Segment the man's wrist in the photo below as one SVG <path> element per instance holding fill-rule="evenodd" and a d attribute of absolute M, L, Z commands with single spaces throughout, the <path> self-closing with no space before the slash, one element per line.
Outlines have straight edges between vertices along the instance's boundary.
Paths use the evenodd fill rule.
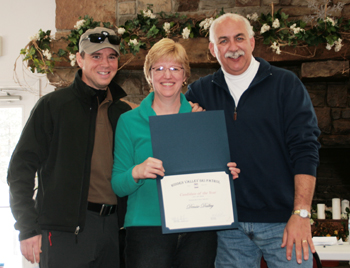
<path fill-rule="evenodd" d="M 41 234 L 41 230 L 33 230 L 28 232 L 23 233 L 25 232 L 20 232 L 19 237 L 19 241 L 25 240 L 27 239 Z"/>
<path fill-rule="evenodd" d="M 309 219 L 311 218 L 311 214 L 308 210 L 304 209 L 297 209 L 292 211 L 292 215 L 297 215 L 303 218 L 309 218 Z"/>

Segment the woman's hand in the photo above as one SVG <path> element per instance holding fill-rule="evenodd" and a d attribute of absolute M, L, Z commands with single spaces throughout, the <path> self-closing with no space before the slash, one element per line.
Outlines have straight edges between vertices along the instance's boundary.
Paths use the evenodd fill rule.
<path fill-rule="evenodd" d="M 237 169 L 237 164 L 234 162 L 230 162 L 226 165 L 228 166 L 231 173 L 233 177 L 233 179 L 235 179 L 239 177 L 238 174 L 240 173 L 240 169 L 238 167 Z"/>
<path fill-rule="evenodd" d="M 144 162 L 140 164 L 135 166 L 132 171 L 132 175 L 136 183 L 140 179 L 154 178 L 154 179 L 158 176 L 156 175 L 163 176 L 165 171 L 161 160 L 151 157 L 147 158 Z"/>

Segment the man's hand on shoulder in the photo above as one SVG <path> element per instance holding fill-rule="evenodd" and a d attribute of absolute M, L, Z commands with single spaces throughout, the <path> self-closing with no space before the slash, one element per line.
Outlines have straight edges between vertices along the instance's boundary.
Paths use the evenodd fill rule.
<path fill-rule="evenodd" d="M 206 110 L 201 107 L 201 105 L 200 107 L 198 103 L 192 103 L 190 100 L 189 102 L 192 108 L 192 112 L 201 112 Z"/>

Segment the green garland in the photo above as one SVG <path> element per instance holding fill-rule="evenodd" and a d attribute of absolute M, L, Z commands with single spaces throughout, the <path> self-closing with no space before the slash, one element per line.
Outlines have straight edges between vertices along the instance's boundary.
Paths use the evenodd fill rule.
<path fill-rule="evenodd" d="M 331 50 L 333 47 L 336 52 L 340 51 L 343 39 L 347 39 L 350 28 L 350 20 L 341 19 L 333 19 L 325 15 L 324 18 L 319 18 L 313 23 L 309 24 L 300 20 L 290 20 L 288 15 L 284 14 L 281 9 L 276 12 L 258 15 L 256 13 L 247 15 L 247 17 L 253 27 L 256 39 L 263 39 L 263 44 L 269 46 L 275 53 L 280 54 L 285 46 L 300 47 L 316 47 L 321 44 L 325 44 L 325 49 Z M 114 29 L 118 35 L 122 37 L 120 48 L 122 54 L 136 54 L 142 49 L 149 49 L 156 42 L 162 38 L 166 37 L 173 38 L 186 38 L 207 37 L 210 25 L 214 19 L 226 13 L 222 10 L 210 18 L 194 18 L 183 15 L 176 14 L 168 14 L 161 12 L 156 15 L 153 13 L 152 5 L 148 5 L 147 9 L 142 11 L 132 20 L 125 21 L 125 24 L 115 28 L 110 22 L 102 22 L 103 27 Z M 40 29 L 25 48 L 21 50 L 20 54 L 24 55 L 23 61 L 27 61 L 29 67 L 32 72 L 43 73 L 52 73 L 57 61 L 69 61 L 75 67 L 75 54 L 78 50 L 79 37 L 87 30 L 101 25 L 102 24 L 87 15 L 83 18 L 79 17 L 79 20 L 69 35 L 64 39 L 68 44 L 66 50 L 61 49 L 56 53 L 51 52 L 50 44 L 52 40 L 50 30 L 45 32 Z"/>

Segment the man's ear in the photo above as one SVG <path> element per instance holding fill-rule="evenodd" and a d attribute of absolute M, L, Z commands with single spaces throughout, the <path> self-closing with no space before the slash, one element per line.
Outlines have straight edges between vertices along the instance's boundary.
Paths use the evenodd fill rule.
<path fill-rule="evenodd" d="M 77 52 L 76 55 L 76 60 L 79 67 L 82 68 L 83 64 L 82 61 L 83 63 L 83 59 L 79 52 Z"/>
<path fill-rule="evenodd" d="M 255 39 L 253 36 L 251 39 L 250 37 L 250 43 L 252 48 L 252 52 L 254 50 L 255 46 Z"/>
<path fill-rule="evenodd" d="M 212 55 L 212 56 L 216 58 L 214 47 L 214 45 L 211 41 L 209 44 L 209 49 Z"/>

